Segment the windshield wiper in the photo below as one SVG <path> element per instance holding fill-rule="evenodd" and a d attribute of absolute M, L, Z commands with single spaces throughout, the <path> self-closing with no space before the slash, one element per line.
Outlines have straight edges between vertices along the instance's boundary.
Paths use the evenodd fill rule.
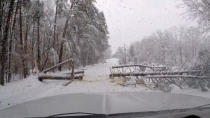
<path fill-rule="evenodd" d="M 72 113 L 65 113 L 53 115 L 46 117 L 47 118 L 79 118 L 83 117 L 86 118 L 100 118 L 98 117 L 102 118 L 106 118 L 108 116 L 104 114 L 87 113 L 85 112 L 74 112 Z"/>

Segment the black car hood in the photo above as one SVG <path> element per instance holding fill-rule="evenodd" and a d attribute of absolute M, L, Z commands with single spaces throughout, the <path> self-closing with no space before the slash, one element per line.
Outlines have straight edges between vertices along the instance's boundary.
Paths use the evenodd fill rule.
<path fill-rule="evenodd" d="M 43 117 L 52 115 L 56 114 L 67 113 L 80 112 L 84 112 L 102 114 L 126 113 L 131 112 L 136 112 L 155 111 L 164 110 L 177 109 L 190 108 L 210 103 L 210 99 L 201 97 L 188 95 L 157 92 L 122 92 L 118 93 L 84 93 L 70 94 L 48 97 L 44 98 L 27 102 L 21 104 L 15 105 L 9 108 L 0 111 L 0 118 L 11 118 L 34 117 Z"/>

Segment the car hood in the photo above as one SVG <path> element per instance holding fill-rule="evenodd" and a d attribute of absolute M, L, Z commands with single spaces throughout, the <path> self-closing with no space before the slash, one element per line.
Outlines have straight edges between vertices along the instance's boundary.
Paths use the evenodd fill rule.
<path fill-rule="evenodd" d="M 119 93 L 84 93 L 70 94 L 55 96 L 48 97 L 40 99 L 27 102 L 9 107 L 0 111 L 0 117 L 5 118 L 9 118 L 32 117 L 43 117 L 52 115 L 57 114 L 66 113 L 79 112 L 83 112 L 103 114 L 127 113 L 130 112 L 142 112 L 151 111 L 168 110 L 177 109 L 190 108 L 210 103 L 210 99 L 201 97 L 188 95 L 178 94 L 167 93 L 155 92 L 123 92 Z"/>

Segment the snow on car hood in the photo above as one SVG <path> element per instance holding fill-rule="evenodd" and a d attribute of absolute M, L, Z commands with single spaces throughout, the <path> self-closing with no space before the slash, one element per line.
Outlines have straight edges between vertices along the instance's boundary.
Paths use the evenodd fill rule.
<path fill-rule="evenodd" d="M 210 99 L 196 96 L 177 94 L 166 93 L 154 92 L 122 92 L 118 93 L 84 93 L 70 94 L 48 97 L 19 104 L 6 109 L 0 111 L 0 117 L 5 118 L 33 117 L 41 117 L 64 113 L 81 112 L 95 113 L 102 114 L 124 113 L 133 112 L 155 111 L 164 110 L 174 109 L 189 108 L 194 107 L 210 103 Z"/>

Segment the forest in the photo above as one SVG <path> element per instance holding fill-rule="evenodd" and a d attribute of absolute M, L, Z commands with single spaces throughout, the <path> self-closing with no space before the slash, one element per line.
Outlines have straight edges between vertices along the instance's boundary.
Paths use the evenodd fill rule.
<path fill-rule="evenodd" d="M 0 81 L 1 85 L 10 82 L 14 77 L 25 78 L 31 73 L 35 71 L 41 71 L 48 67 L 52 66 L 69 58 L 73 58 L 76 66 L 84 66 L 96 63 L 104 59 L 105 53 L 109 47 L 108 40 L 108 31 L 106 21 L 103 12 L 99 11 L 95 6 L 95 0 L 1 0 L 0 3 L 0 65 Z M 58 70 L 63 70 L 60 66 Z"/>

